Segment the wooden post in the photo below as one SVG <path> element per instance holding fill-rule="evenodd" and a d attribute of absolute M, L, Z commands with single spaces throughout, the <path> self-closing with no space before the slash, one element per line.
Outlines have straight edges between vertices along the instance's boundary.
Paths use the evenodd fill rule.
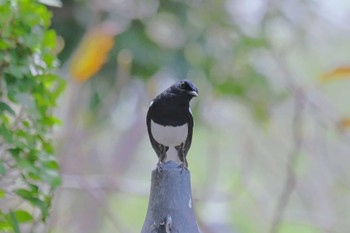
<path fill-rule="evenodd" d="M 152 177 L 150 194 L 147 214 L 141 233 L 200 233 L 193 210 L 193 205 L 190 180 L 190 172 L 179 167 L 178 164 L 172 161 L 169 161 L 162 165 L 162 171 L 152 170 Z"/>

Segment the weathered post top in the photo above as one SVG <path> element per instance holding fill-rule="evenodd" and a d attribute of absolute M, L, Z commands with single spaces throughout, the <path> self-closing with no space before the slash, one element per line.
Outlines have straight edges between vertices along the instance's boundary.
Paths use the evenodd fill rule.
<path fill-rule="evenodd" d="M 194 215 L 190 179 L 190 173 L 189 171 L 178 166 L 178 164 L 172 161 L 168 161 L 162 165 L 162 169 L 160 172 L 155 169 L 152 173 L 151 187 L 148 208 L 146 218 L 141 233 L 198 233 L 200 232 Z"/>

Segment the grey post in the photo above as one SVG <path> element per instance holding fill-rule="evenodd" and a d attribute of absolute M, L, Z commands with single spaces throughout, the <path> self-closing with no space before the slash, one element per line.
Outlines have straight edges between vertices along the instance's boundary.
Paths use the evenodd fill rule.
<path fill-rule="evenodd" d="M 168 161 L 162 165 L 162 171 L 152 170 L 152 177 L 150 194 L 148 208 L 146 218 L 141 233 L 200 233 L 193 210 L 193 204 L 190 179 L 190 173 L 188 170 L 180 168 L 176 162 Z"/>

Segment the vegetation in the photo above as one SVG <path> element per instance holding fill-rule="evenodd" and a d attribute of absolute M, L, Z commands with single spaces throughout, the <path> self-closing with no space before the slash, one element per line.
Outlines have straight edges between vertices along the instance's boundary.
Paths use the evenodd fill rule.
<path fill-rule="evenodd" d="M 53 114 L 53 109 L 56 105 L 57 98 L 64 88 L 64 81 L 53 73 L 58 64 L 55 53 L 56 35 L 54 31 L 49 28 L 52 15 L 43 4 L 31 0 L 1 0 L 0 6 L 0 133 L 0 232 L 20 232 L 24 227 L 27 232 L 34 232 L 47 219 L 54 191 L 60 184 L 59 170 L 53 147 L 52 128 L 60 122 Z"/>

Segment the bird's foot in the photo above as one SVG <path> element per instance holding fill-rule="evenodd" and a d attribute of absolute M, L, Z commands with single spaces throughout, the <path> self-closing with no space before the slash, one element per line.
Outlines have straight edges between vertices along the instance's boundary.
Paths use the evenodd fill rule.
<path fill-rule="evenodd" d="M 184 143 L 182 143 L 178 146 L 175 146 L 176 151 L 177 149 L 178 155 L 179 160 L 180 158 L 181 164 L 179 166 L 180 168 L 181 166 L 182 170 L 188 170 L 187 166 L 188 166 L 186 158 L 185 149 Z"/>
<path fill-rule="evenodd" d="M 184 170 L 188 171 L 188 167 L 187 167 L 186 163 L 182 162 L 184 163 L 182 163 L 177 167 L 181 168 L 181 172 Z"/>
<path fill-rule="evenodd" d="M 164 169 L 162 167 L 163 163 L 162 162 L 158 162 L 157 165 L 156 169 L 158 173 L 162 173 L 160 172 Z"/>

